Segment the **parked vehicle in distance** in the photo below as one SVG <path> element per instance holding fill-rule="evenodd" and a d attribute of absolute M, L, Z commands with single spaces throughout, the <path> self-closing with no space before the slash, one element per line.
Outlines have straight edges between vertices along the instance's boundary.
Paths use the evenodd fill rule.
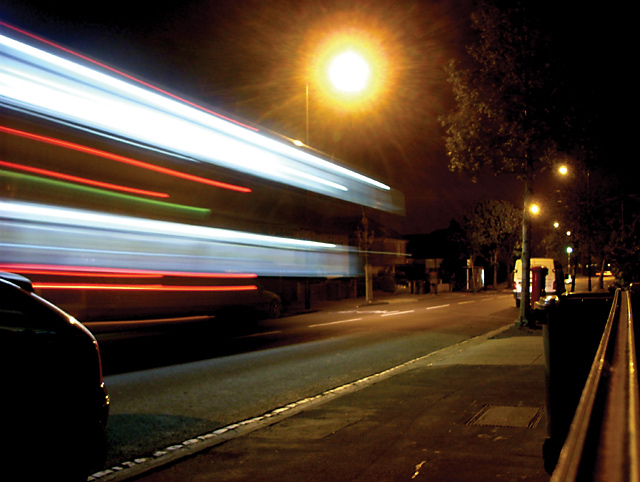
<path fill-rule="evenodd" d="M 106 455 L 106 427 L 109 410 L 109 397 L 104 383 L 99 348 L 96 340 L 89 330 L 72 317 L 36 294 L 27 278 L 9 273 L 0 272 L 0 385 L 2 392 L 0 399 L 0 413 L 2 417 L 0 461 L 5 472 L 15 474 L 16 480 L 43 480 L 86 481 L 89 475 L 103 468 Z"/>
<path fill-rule="evenodd" d="M 283 307 L 282 298 L 277 294 L 271 291 L 260 288 L 256 290 L 248 292 L 243 296 L 241 300 L 235 303 L 230 303 L 223 307 L 216 310 L 216 316 L 226 317 L 230 316 L 235 317 L 241 316 L 250 319 L 266 317 L 272 319 L 281 318 Z"/>
<path fill-rule="evenodd" d="M 530 267 L 540 266 L 547 269 L 547 273 L 545 277 L 545 286 L 543 295 L 559 295 L 565 292 L 565 282 L 562 265 L 557 261 L 551 258 L 531 258 Z M 513 282 L 514 286 L 513 291 L 516 306 L 520 306 L 520 302 L 522 297 L 522 259 L 517 259 L 515 265 L 513 276 Z M 531 291 L 531 282 L 530 289 Z"/>
<path fill-rule="evenodd" d="M 262 289 L 259 289 L 256 293 L 255 297 L 251 300 L 250 305 L 251 308 L 265 315 L 269 318 L 274 319 L 279 318 L 282 314 L 282 301 L 280 296 L 270 291 Z"/>

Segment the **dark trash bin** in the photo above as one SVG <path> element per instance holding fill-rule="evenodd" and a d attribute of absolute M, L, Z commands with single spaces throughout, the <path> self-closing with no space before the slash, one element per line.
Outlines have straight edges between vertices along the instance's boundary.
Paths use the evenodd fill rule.
<path fill-rule="evenodd" d="M 543 325 L 543 337 L 545 360 L 546 403 L 547 437 L 543 446 L 543 454 L 546 472 L 552 473 L 565 440 L 601 339 L 613 301 L 613 295 L 608 293 L 571 293 L 566 295 L 545 297 L 536 303 L 534 312 L 537 320 Z"/>

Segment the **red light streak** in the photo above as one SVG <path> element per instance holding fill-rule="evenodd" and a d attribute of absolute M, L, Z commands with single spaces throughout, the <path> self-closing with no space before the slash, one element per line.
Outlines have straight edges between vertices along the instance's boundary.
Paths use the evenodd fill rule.
<path fill-rule="evenodd" d="M 122 278 L 123 274 L 111 273 L 102 273 L 80 272 L 75 271 L 53 270 L 25 269 L 21 269 L 19 270 L 13 270 L 22 274 L 37 275 L 73 276 L 98 276 L 102 278 Z M 129 274 L 125 277 L 132 278 L 160 278 L 160 275 L 148 274 Z"/>
<path fill-rule="evenodd" d="M 142 270 L 111 268 L 76 266 L 67 266 L 40 264 L 17 264 L 0 264 L 0 270 L 7 271 L 14 271 L 25 274 L 38 274 L 72 276 L 130 277 L 146 277 L 173 276 L 197 278 L 238 279 L 250 279 L 257 278 L 257 274 L 253 273 L 220 273 L 206 272 L 200 273 L 196 272 L 176 271 L 154 270 Z"/>
<path fill-rule="evenodd" d="M 103 68 L 108 70 L 135 82 L 193 107 L 240 126 L 253 131 L 258 132 L 258 128 L 250 126 L 228 117 L 201 106 L 155 86 L 116 69 L 107 65 L 90 58 L 50 41 L 31 33 L 13 26 L 4 22 L 0 21 L 0 25 L 20 33 L 51 46 Z"/>
<path fill-rule="evenodd" d="M 216 187 L 244 193 L 250 193 L 252 189 L 244 187 L 212 180 L 162 167 L 134 159 L 66 141 L 18 130 L 0 125 L 0 132 L 2 132 L 36 141 L 58 146 L 123 163 L 168 175 Z"/>
<path fill-rule="evenodd" d="M 14 169 L 64 180 L 88 185 L 103 188 L 126 192 L 134 194 L 143 195 L 161 198 L 168 198 L 169 194 L 118 185 L 79 177 L 43 169 L 16 164 L 0 160 L 0 166 L 8 167 Z"/>
<path fill-rule="evenodd" d="M 162 285 L 150 284 L 146 285 L 126 284 L 96 284 L 86 283 L 88 284 L 34 282 L 32 286 L 36 289 L 69 290 L 120 290 L 153 291 L 194 292 L 223 292 L 246 291 L 251 291 L 259 289 L 255 285 L 225 286 L 202 286 Z"/>

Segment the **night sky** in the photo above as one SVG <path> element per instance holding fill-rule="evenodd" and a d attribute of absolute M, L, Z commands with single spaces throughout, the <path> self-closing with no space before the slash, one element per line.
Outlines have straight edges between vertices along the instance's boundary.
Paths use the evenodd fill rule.
<path fill-rule="evenodd" d="M 305 135 L 305 89 L 308 67 L 317 55 L 314 49 L 337 30 L 348 31 L 369 39 L 386 61 L 390 72 L 384 92 L 370 104 L 356 112 L 336 108 L 311 85 L 309 99 L 309 144 L 341 160 L 344 164 L 393 186 L 406 194 L 407 217 L 382 219 L 403 234 L 425 233 L 448 226 L 450 219 L 459 219 L 477 201 L 493 198 L 521 203 L 522 186 L 510 176 L 487 173 L 475 184 L 465 176 L 449 172 L 438 117 L 445 114 L 453 101 L 443 68 L 448 59 L 463 56 L 471 0 L 362 0 L 358 1 L 274 0 L 183 0 L 179 2 L 115 1 L 101 3 L 5 1 L 0 6 L 0 19 L 90 56 L 185 97 L 228 112 L 288 136 L 302 139 Z M 565 58 L 568 67 L 563 86 L 580 93 L 590 115 L 596 113 L 599 119 L 593 136 L 601 147 L 601 164 L 620 164 L 635 161 L 623 147 L 627 121 L 612 112 L 622 105 L 629 105 L 635 95 L 625 89 L 631 78 L 627 73 L 631 62 L 621 26 L 625 13 L 596 11 L 582 6 L 583 2 L 536 2 L 548 11 L 548 22 L 558 52 Z M 613 136 L 607 129 L 620 124 Z"/>

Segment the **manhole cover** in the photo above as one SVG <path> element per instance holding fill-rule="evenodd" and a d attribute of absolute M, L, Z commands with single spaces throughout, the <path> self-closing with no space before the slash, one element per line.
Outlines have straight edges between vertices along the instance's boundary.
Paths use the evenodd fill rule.
<path fill-rule="evenodd" d="M 534 428 L 542 416 L 544 410 L 540 407 L 526 407 L 498 406 L 486 405 L 466 423 L 469 425 L 496 426 L 508 427 L 529 428 Z"/>

